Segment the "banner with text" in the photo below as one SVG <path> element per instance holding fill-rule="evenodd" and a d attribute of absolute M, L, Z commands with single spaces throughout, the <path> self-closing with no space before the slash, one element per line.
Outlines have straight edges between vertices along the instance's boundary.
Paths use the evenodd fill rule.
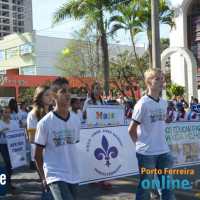
<path fill-rule="evenodd" d="M 85 183 L 95 182 L 108 179 L 113 179 L 125 176 L 130 176 L 138 173 L 138 169 L 137 160 L 135 152 L 135 146 L 132 141 L 129 135 L 128 130 L 128 126 L 118 126 L 114 127 L 89 128 L 81 129 L 81 139 L 78 145 L 80 159 L 81 184 L 87 184 Z M 176 123 L 166 124 L 166 139 L 169 145 L 169 149 L 170 149 L 174 158 L 174 167 L 180 167 L 187 166 L 196 165 L 200 164 L 200 124 L 195 122 L 182 122 Z"/>
<path fill-rule="evenodd" d="M 136 158 L 134 145 L 128 133 L 128 126 L 120 126 L 116 127 L 92 128 L 81 129 L 80 137 L 80 143 L 78 143 L 80 168 L 81 180 L 81 184 L 84 184 L 92 182 L 96 182 L 101 180 L 118 178 L 125 176 L 130 176 L 138 173 L 137 160 Z"/>
<path fill-rule="evenodd" d="M 124 125 L 125 123 L 125 106 L 116 106 L 110 105 L 112 106 L 107 105 L 103 105 L 101 106 L 87 106 L 86 111 L 87 119 L 86 126 L 89 127 L 100 127 L 111 126 Z"/>
<path fill-rule="evenodd" d="M 6 138 L 9 154 L 11 162 L 12 168 L 13 169 L 27 164 L 26 148 L 26 144 L 25 129 L 16 129 L 18 130 L 14 130 L 6 131 Z"/>

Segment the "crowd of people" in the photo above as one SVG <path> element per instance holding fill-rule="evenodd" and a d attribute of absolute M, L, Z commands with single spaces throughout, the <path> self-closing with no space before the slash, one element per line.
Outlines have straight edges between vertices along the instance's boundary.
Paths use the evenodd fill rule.
<path fill-rule="evenodd" d="M 0 136 L 0 151 L 4 161 L 8 172 L 7 178 L 8 190 L 15 190 L 15 188 L 11 183 L 11 179 L 12 169 L 5 137 L 6 130 L 14 130 L 20 128 L 26 128 L 27 139 L 30 143 L 31 149 L 30 169 L 37 170 L 42 186 L 42 199 L 77 199 L 79 176 L 75 144 L 79 141 L 81 124 L 85 123 L 87 118 L 86 113 L 86 107 L 89 105 L 125 105 L 125 119 L 132 119 L 129 129 L 130 135 L 136 147 L 139 169 L 142 166 L 149 167 L 150 163 L 154 163 L 151 167 L 159 168 L 161 163 L 170 168 L 172 167 L 171 158 L 168 153 L 168 147 L 164 137 L 164 125 L 159 122 L 184 121 L 198 121 L 199 117 L 198 113 L 194 112 L 194 108 L 198 103 L 198 99 L 193 98 L 189 104 L 181 97 L 176 98 L 175 95 L 168 103 L 165 110 L 166 102 L 159 97 L 159 90 L 156 84 L 161 81 L 161 71 L 154 71 L 150 70 L 145 75 L 148 88 L 148 92 L 134 105 L 132 101 L 126 100 L 118 94 L 115 98 L 110 90 L 109 97 L 104 100 L 100 83 L 94 83 L 91 88 L 90 94 L 85 98 L 71 98 L 71 92 L 68 80 L 64 78 L 59 77 L 52 83 L 51 87 L 47 85 L 41 85 L 36 88 L 33 99 L 33 105 L 29 106 L 25 101 L 18 104 L 16 99 L 10 99 L 8 106 L 1 107 Z M 158 115 L 152 114 L 146 121 L 142 120 L 149 116 L 148 112 L 155 107 L 156 110 L 159 102 L 159 109 L 163 108 L 163 112 L 159 111 Z M 140 185 L 137 192 L 138 199 L 148 196 L 148 192 L 143 190 Z M 105 188 L 113 187 L 110 183 L 106 181 L 92 183 Z M 150 137 L 148 141 L 141 137 L 138 142 L 137 127 L 140 127 L 140 134 L 146 135 L 146 137 Z M 163 194 L 170 197 L 166 199 L 173 199 L 173 191 L 164 190 Z M 156 125 L 151 129 L 155 131 L 150 134 L 145 132 L 145 126 L 151 126 Z M 154 142 L 155 146 L 149 147 L 153 144 L 147 145 L 153 139 L 159 142 Z M 146 178 L 150 179 L 152 177 L 145 175 L 141 177 L 141 181 Z M 158 155 L 156 159 L 152 161 L 151 155 Z M 61 138 L 66 143 L 60 143 Z M 166 160 L 170 161 L 167 164 Z M 159 160 L 160 163 L 156 165 Z M 160 79 L 154 79 L 155 77 Z"/>

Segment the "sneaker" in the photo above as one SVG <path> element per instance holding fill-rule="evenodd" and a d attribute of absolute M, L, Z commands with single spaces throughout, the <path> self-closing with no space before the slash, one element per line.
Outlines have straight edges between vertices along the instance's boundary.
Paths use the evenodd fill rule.
<path fill-rule="evenodd" d="M 8 184 L 7 187 L 8 190 L 15 190 L 15 188 L 12 184 Z"/>
<path fill-rule="evenodd" d="M 152 192 L 151 191 L 150 196 L 152 199 L 158 198 L 157 197 L 157 195 Z"/>
<path fill-rule="evenodd" d="M 104 181 L 101 183 L 101 187 L 106 189 L 107 188 L 113 187 L 112 186 L 112 184 L 108 183 L 110 182 Z"/>

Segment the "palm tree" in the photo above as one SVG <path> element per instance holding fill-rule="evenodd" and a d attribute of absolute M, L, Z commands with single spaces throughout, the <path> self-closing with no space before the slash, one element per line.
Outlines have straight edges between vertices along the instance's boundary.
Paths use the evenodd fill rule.
<path fill-rule="evenodd" d="M 150 66 L 152 66 L 152 41 L 151 22 L 151 0 L 139 0 L 141 1 L 137 1 L 139 6 L 141 10 L 142 11 L 138 12 L 138 20 L 140 20 L 141 24 L 142 24 L 141 29 L 145 32 L 147 33 L 147 37 L 149 42 L 149 48 L 150 62 Z M 174 25 L 175 27 L 174 18 L 174 12 L 170 7 L 168 4 L 167 0 L 160 0 L 159 3 L 159 19 L 160 23 L 165 24 L 167 24 L 171 26 L 171 29 Z"/>
<path fill-rule="evenodd" d="M 67 18 L 74 18 L 75 20 L 84 19 L 85 21 L 85 26 L 83 30 L 82 29 L 83 33 L 86 29 L 91 28 L 95 28 L 99 31 L 101 41 L 102 63 L 104 75 L 104 89 L 106 93 L 107 97 L 108 96 L 109 90 L 109 59 L 108 52 L 107 35 L 106 31 L 107 27 L 107 24 L 105 19 L 104 18 L 104 11 L 108 11 L 112 12 L 112 7 L 113 5 L 124 1 L 122 0 L 69 0 L 71 1 L 61 6 L 54 14 L 54 18 L 52 22 L 52 26 L 57 23 L 66 19 Z"/>
<path fill-rule="evenodd" d="M 111 28 L 110 34 L 111 33 L 112 35 L 116 32 L 121 29 L 123 29 L 126 31 L 124 32 L 129 31 L 131 37 L 131 41 L 133 46 L 133 51 L 136 62 L 137 65 L 143 78 L 144 78 L 143 72 L 142 71 L 140 67 L 140 63 L 136 50 L 135 43 L 134 39 L 137 34 L 142 31 L 141 27 L 143 27 L 139 19 L 138 21 L 138 16 L 140 11 L 140 7 L 139 7 L 137 2 L 135 1 L 133 1 L 125 5 L 118 5 L 116 8 L 119 14 L 114 16 L 110 17 L 108 25 L 109 24 L 114 23 Z"/>

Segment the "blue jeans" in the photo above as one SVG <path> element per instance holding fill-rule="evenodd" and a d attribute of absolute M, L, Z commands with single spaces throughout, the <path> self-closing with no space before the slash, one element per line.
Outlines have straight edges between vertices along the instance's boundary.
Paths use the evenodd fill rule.
<path fill-rule="evenodd" d="M 78 200 L 79 184 L 70 184 L 63 181 L 55 181 L 57 182 L 53 182 L 49 184 L 50 189 L 53 195 L 55 200 Z"/>
<path fill-rule="evenodd" d="M 152 187 L 151 189 L 152 183 L 151 185 L 153 178 L 154 180 L 154 173 L 145 173 L 144 170 L 142 174 L 141 171 L 142 167 L 143 168 L 151 170 L 156 168 L 158 171 L 158 169 L 162 170 L 162 174 L 158 174 L 158 177 L 160 181 L 160 185 L 162 182 L 162 177 L 165 176 L 165 186 L 167 185 L 166 181 L 169 180 L 169 177 L 167 180 L 167 175 L 171 176 L 170 177 L 170 180 L 172 179 L 172 175 L 168 175 L 170 174 L 164 172 L 165 168 L 172 169 L 173 163 L 174 162 L 170 152 L 169 152 L 167 153 L 166 153 L 158 155 L 144 155 L 137 153 L 136 154 L 137 160 L 138 158 L 138 162 L 140 177 L 140 181 L 139 185 L 137 189 L 136 196 L 136 200 L 150 200 L 150 194 Z M 175 197 L 174 190 L 170 189 L 164 189 L 166 188 L 162 189 L 162 200 L 175 200 Z M 144 179 L 148 179 L 150 186 L 149 188 L 145 189 L 142 186 L 142 182 Z"/>

